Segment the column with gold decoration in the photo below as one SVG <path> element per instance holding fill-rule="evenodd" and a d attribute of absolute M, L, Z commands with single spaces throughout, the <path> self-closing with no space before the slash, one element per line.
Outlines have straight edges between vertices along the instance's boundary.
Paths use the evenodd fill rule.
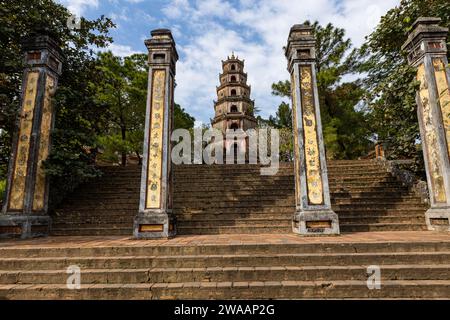
<path fill-rule="evenodd" d="M 146 114 L 143 163 L 141 181 L 140 202 L 139 211 L 134 222 L 134 238 L 168 238 L 176 235 L 176 220 L 172 211 L 172 195 L 171 152 L 170 135 L 173 127 L 174 91 L 176 64 L 178 57 L 174 40 L 170 31 L 166 29 L 159 29 L 151 32 L 151 38 L 145 41 L 149 52 L 148 57 L 149 68 L 148 91 Z"/>
<path fill-rule="evenodd" d="M 424 156 L 431 207 L 426 213 L 426 219 L 429 230 L 442 231 L 450 231 L 450 117 L 450 72 L 447 57 L 447 45 L 446 41 L 449 29 L 439 26 L 440 18 L 421 17 L 413 24 L 412 29 L 403 47 L 408 53 L 408 60 L 411 65 L 417 68 L 417 79 L 421 84 L 416 96 L 418 117 L 419 121 L 423 152 Z"/>
<path fill-rule="evenodd" d="M 49 155 L 51 145 L 50 136 L 54 121 L 54 112 L 52 106 L 52 101 L 62 69 L 62 54 L 59 46 L 56 41 L 47 35 L 37 35 L 24 39 L 23 46 L 25 63 L 26 67 L 23 74 L 21 105 L 18 116 L 9 166 L 6 195 L 0 220 L 0 237 L 10 237 L 25 238 L 49 235 L 50 219 L 47 214 L 48 200 L 48 181 L 44 172 L 43 163 Z"/>
<path fill-rule="evenodd" d="M 339 226 L 338 217 L 331 208 L 325 152 L 322 132 L 316 75 L 315 42 L 311 27 L 307 25 L 295 25 L 291 28 L 285 53 L 288 63 L 288 70 L 291 75 L 291 79 L 294 144 L 295 191 L 296 209 L 293 220 L 293 232 L 303 235 L 322 235 L 339 234 Z"/>

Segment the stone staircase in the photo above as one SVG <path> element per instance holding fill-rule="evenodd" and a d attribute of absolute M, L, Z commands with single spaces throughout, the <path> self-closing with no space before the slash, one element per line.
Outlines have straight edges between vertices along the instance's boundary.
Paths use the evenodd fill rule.
<path fill-rule="evenodd" d="M 259 165 L 183 165 L 174 167 L 174 208 L 178 221 L 178 234 L 202 234 L 291 233 L 291 220 L 295 207 L 293 166 L 289 163 L 280 164 L 279 172 L 273 176 L 260 176 Z M 427 208 L 420 198 L 410 191 L 380 165 L 370 160 L 356 160 L 352 161 L 330 161 L 328 166 L 331 195 L 333 209 L 339 215 L 341 232 L 378 231 L 411 231 L 426 230 L 424 214 Z M 53 215 L 53 235 L 131 235 L 133 219 L 138 211 L 140 176 L 140 166 L 128 167 L 103 167 L 104 176 L 81 186 L 73 193 Z"/>
<path fill-rule="evenodd" d="M 234 244 L 207 244 L 203 239 L 201 244 L 177 244 L 159 245 L 157 240 L 143 246 L 141 241 L 120 240 L 128 244 L 109 244 L 98 239 L 78 239 L 62 237 L 58 247 L 47 246 L 44 239 L 30 244 L 0 245 L 0 299 L 281 299 L 330 298 L 420 298 L 425 299 L 450 298 L 450 239 L 434 241 L 423 239 L 419 241 L 395 241 L 391 239 L 375 242 L 350 241 L 321 243 L 291 235 L 294 240 L 285 239 L 279 243 L 270 243 L 267 238 L 273 235 L 266 235 L 263 242 Z M 369 265 L 378 265 L 381 271 L 381 290 L 369 290 L 367 286 L 368 270 Z M 67 268 L 74 265 L 81 269 L 81 289 L 69 290 L 66 285 L 69 276 L 66 272 Z M 95 246 L 89 247 L 89 242 L 95 242 Z M 431 233 L 425 232 L 424 238 Z"/>

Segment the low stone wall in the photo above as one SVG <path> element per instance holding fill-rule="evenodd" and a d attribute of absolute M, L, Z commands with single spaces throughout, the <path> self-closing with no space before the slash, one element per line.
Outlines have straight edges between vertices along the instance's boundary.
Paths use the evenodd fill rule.
<path fill-rule="evenodd" d="M 402 168 L 402 167 L 415 164 L 413 160 L 393 160 L 377 159 L 372 160 L 377 162 L 406 186 L 412 190 L 416 194 L 421 197 L 423 203 L 429 203 L 429 194 L 428 189 L 427 182 L 417 178 L 412 171 Z"/>

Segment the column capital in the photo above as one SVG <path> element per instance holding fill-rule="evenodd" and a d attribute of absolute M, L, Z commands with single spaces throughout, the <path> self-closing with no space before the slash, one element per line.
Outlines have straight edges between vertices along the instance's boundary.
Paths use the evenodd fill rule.
<path fill-rule="evenodd" d="M 288 61 L 288 70 L 290 71 L 294 63 L 314 63 L 316 59 L 316 54 L 315 49 L 316 41 L 315 37 L 313 33 L 313 29 L 310 25 L 300 24 L 296 24 L 291 28 L 285 49 L 285 55 Z"/>
<path fill-rule="evenodd" d="M 439 26 L 441 19 L 437 17 L 420 17 L 413 23 L 412 28 L 405 43 L 402 46 L 402 50 L 406 51 L 408 55 L 408 62 L 416 67 L 426 54 L 441 55 L 446 55 L 447 50 L 446 41 L 449 29 L 448 28 Z"/>
<path fill-rule="evenodd" d="M 175 74 L 176 69 L 175 66 L 179 58 L 176 48 L 175 42 L 171 32 L 169 29 L 154 29 L 151 33 L 152 38 L 145 40 L 145 44 L 148 50 L 149 54 L 148 62 L 150 66 L 161 66 L 165 67 L 169 66 L 172 73 Z"/>
<path fill-rule="evenodd" d="M 25 64 L 31 67 L 47 67 L 59 76 L 62 72 L 62 62 L 65 59 L 59 44 L 55 39 L 55 38 L 47 34 L 35 34 L 22 39 L 22 50 L 24 53 Z"/>

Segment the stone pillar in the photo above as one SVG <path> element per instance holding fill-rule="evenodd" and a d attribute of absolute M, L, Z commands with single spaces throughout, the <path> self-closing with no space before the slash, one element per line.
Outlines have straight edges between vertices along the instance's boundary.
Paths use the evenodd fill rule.
<path fill-rule="evenodd" d="M 450 73 L 448 65 L 446 41 L 449 29 L 438 26 L 441 18 L 427 18 L 421 17 L 414 24 L 408 38 L 402 48 L 408 52 L 408 60 L 411 65 L 417 68 L 417 79 L 420 83 L 420 88 L 417 93 L 416 98 L 418 109 L 418 116 L 429 191 L 431 208 L 426 213 L 426 219 L 429 230 L 443 230 L 450 231 L 450 160 L 450 94 L 449 90 L 450 78 Z"/>
<path fill-rule="evenodd" d="M 178 57 L 174 40 L 170 31 L 165 29 L 159 29 L 151 32 L 152 38 L 145 41 L 149 54 L 149 64 L 148 93 L 145 126 L 145 139 L 144 143 L 139 212 L 134 220 L 134 238 L 167 238 L 176 235 L 176 220 L 172 212 L 172 198 L 171 151 L 170 135 L 173 127 L 174 91 L 175 68 Z"/>
<path fill-rule="evenodd" d="M 288 42 L 285 52 L 288 62 L 288 70 L 291 75 L 292 102 L 294 141 L 295 171 L 295 187 L 296 209 L 293 221 L 293 232 L 304 235 L 322 235 L 339 234 L 339 227 L 338 216 L 331 209 L 326 160 L 321 123 L 316 74 L 315 47 L 315 39 L 312 33 L 312 27 L 305 25 L 294 25 L 290 31 Z"/>
<path fill-rule="evenodd" d="M 9 165 L 6 195 L 2 212 L 0 216 L 0 237 L 16 237 L 25 238 L 49 235 L 50 219 L 47 214 L 48 200 L 48 183 L 43 167 L 43 163 L 46 159 L 50 150 L 50 136 L 54 121 L 54 111 L 52 107 L 52 97 L 56 90 L 58 79 L 62 69 L 62 54 L 57 42 L 47 35 L 31 36 L 23 41 L 24 58 L 26 67 L 23 74 L 21 105 L 20 112 L 16 124 L 16 132 L 14 136 L 13 147 Z"/>

